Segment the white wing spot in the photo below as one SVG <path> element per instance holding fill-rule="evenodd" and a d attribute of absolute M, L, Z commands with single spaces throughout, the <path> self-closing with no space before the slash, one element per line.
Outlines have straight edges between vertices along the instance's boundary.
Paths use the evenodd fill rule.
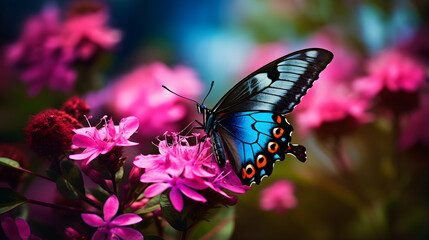
<path fill-rule="evenodd" d="M 306 55 L 306 56 L 314 58 L 317 57 L 318 53 L 317 51 L 309 51 L 305 53 Z"/>

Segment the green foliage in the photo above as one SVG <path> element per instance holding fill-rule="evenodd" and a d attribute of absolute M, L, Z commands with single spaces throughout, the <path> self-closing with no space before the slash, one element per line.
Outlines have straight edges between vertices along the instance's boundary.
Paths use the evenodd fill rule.
<path fill-rule="evenodd" d="M 161 207 L 160 203 L 161 195 L 159 195 L 150 199 L 144 206 L 144 207 L 136 212 L 134 213 L 139 214 L 143 214 L 151 212 Z"/>
<path fill-rule="evenodd" d="M 191 231 L 187 239 L 203 239 L 207 240 L 222 239 L 229 239 L 232 235 L 234 229 L 235 223 L 235 207 L 224 207 L 217 209 L 215 213 L 210 215 L 209 220 L 205 221 L 201 221 L 192 227 Z"/>
<path fill-rule="evenodd" d="M 2 214 L 11 210 L 27 202 L 27 200 L 24 196 L 17 192 L 11 189 L 7 188 L 0 188 L 0 214 Z"/>
<path fill-rule="evenodd" d="M 16 161 L 8 158 L 0 157 L 0 165 L 6 166 L 7 167 L 16 168 L 20 168 L 20 164 Z"/>
<path fill-rule="evenodd" d="M 85 191 L 83 179 L 81 172 L 79 168 L 75 163 L 70 161 L 65 160 L 61 162 L 61 167 L 62 175 L 57 178 L 56 181 L 58 191 L 65 197 L 69 199 L 73 199 L 76 200 L 80 199 L 85 195 Z"/>
<path fill-rule="evenodd" d="M 168 193 L 164 192 L 164 193 L 160 195 L 160 204 L 162 213 L 167 222 L 175 229 L 179 231 L 184 231 L 187 229 L 188 225 L 188 221 L 183 211 L 182 212 L 178 212 L 173 206 L 168 196 Z"/>

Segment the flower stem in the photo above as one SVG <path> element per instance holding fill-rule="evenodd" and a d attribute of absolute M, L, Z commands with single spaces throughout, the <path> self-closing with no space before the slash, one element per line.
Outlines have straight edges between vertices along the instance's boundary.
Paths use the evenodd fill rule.
<path fill-rule="evenodd" d="M 157 231 L 158 237 L 159 235 L 162 239 L 163 238 L 164 232 L 164 228 L 163 228 L 161 220 L 158 218 L 160 217 L 154 216 L 154 220 Z"/>
<path fill-rule="evenodd" d="M 39 174 L 23 168 L 19 168 L 11 167 L 10 168 L 18 170 L 26 173 L 32 175 L 42 178 L 46 180 L 51 181 L 55 183 L 56 181 L 53 179 L 49 177 Z M 3 165 L 7 167 L 9 166 L 5 165 Z"/>
<path fill-rule="evenodd" d="M 90 213 L 97 214 L 97 213 L 90 211 L 80 209 L 72 207 L 60 205 L 49 203 L 39 201 L 30 199 L 28 199 L 27 202 L 30 203 L 38 205 L 52 208 L 62 210 L 75 212 L 84 213 Z"/>

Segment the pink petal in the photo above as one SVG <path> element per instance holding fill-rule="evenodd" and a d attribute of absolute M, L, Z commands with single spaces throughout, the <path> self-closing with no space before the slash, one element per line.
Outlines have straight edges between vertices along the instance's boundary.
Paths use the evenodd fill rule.
<path fill-rule="evenodd" d="M 122 132 L 124 138 L 127 139 L 135 132 L 136 132 L 139 126 L 139 121 L 137 117 L 131 116 L 130 117 L 124 118 L 123 118 L 119 124 L 120 131 Z"/>
<path fill-rule="evenodd" d="M 249 190 L 250 190 L 250 187 L 246 186 L 247 185 L 241 186 L 235 186 L 227 184 L 223 184 L 221 185 L 222 187 L 234 192 L 239 193 L 244 193 Z"/>
<path fill-rule="evenodd" d="M 130 213 L 125 213 L 127 214 L 123 214 L 117 217 L 111 221 L 112 226 L 123 226 L 135 224 L 143 220 L 142 219 L 140 216 Z"/>
<path fill-rule="evenodd" d="M 30 237 L 31 233 L 30 228 L 28 224 L 25 220 L 21 219 L 17 219 L 16 222 L 15 222 L 19 232 L 20 237 L 23 239 L 28 239 Z"/>
<path fill-rule="evenodd" d="M 19 232 L 14 220 L 10 217 L 5 217 L 1 222 L 2 228 L 6 236 L 11 240 L 20 239 Z"/>
<path fill-rule="evenodd" d="M 119 208 L 119 202 L 118 198 L 114 195 L 113 195 L 107 199 L 104 205 L 103 212 L 105 221 L 108 222 L 115 216 Z"/>
<path fill-rule="evenodd" d="M 91 161 L 96 158 L 99 154 L 99 153 L 96 149 L 92 148 L 87 148 L 82 153 L 70 155 L 69 154 L 69 158 L 75 160 L 81 160 L 88 159 L 88 161 Z"/>
<path fill-rule="evenodd" d="M 178 187 L 183 194 L 191 199 L 196 201 L 205 202 L 207 201 L 202 195 L 195 191 L 190 188 L 189 188 L 184 185 L 178 185 Z"/>
<path fill-rule="evenodd" d="M 132 240 L 142 240 L 144 239 L 142 234 L 138 231 L 132 228 L 126 227 L 123 227 L 119 228 L 114 228 L 112 229 L 114 233 L 123 239 Z"/>
<path fill-rule="evenodd" d="M 183 208 L 183 199 L 179 190 L 177 187 L 173 187 L 170 192 L 170 200 L 173 206 L 176 210 L 180 212 Z"/>
<path fill-rule="evenodd" d="M 73 136 L 72 140 L 73 144 L 79 147 L 85 148 L 88 147 L 96 147 L 96 145 L 94 139 L 91 138 L 86 135 L 78 134 L 77 134 Z"/>
<path fill-rule="evenodd" d="M 132 163 L 136 166 L 142 168 L 149 168 L 154 167 L 157 161 L 161 161 L 165 156 L 164 156 L 157 154 L 152 154 L 148 155 L 140 155 L 135 157 L 135 161 Z"/>
<path fill-rule="evenodd" d="M 188 186 L 195 189 L 200 190 L 207 188 L 207 185 L 206 185 L 204 180 L 193 178 L 195 179 L 182 179 L 181 178 L 180 183 Z"/>
<path fill-rule="evenodd" d="M 149 197 L 148 198 L 156 196 L 162 193 L 166 190 L 172 186 L 168 183 L 157 183 L 150 186 L 146 189 L 144 193 L 145 197 Z"/>
<path fill-rule="evenodd" d="M 145 183 L 150 182 L 168 182 L 172 179 L 171 178 L 169 175 L 162 172 L 156 171 L 152 171 L 143 174 L 140 179 L 140 181 Z"/>
<path fill-rule="evenodd" d="M 97 227 L 104 226 L 105 224 L 104 220 L 99 216 L 94 214 L 81 214 L 81 216 L 84 222 L 89 225 L 93 227 Z"/>
<path fill-rule="evenodd" d="M 110 232 L 104 228 L 99 228 L 94 234 L 91 239 L 92 240 L 98 240 L 105 239 L 107 234 Z"/>
<path fill-rule="evenodd" d="M 108 129 L 109 139 L 114 139 L 116 136 L 116 130 L 112 119 L 110 119 L 108 123 Z"/>

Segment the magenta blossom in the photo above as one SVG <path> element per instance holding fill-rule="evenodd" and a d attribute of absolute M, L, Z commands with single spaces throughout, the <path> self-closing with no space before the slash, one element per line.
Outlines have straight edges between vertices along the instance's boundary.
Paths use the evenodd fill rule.
<path fill-rule="evenodd" d="M 97 215 L 93 214 L 80 214 L 84 222 L 93 227 L 98 227 L 97 231 L 93 234 L 92 240 L 97 240 L 102 239 L 113 240 L 119 238 L 129 240 L 144 240 L 143 235 L 138 231 L 132 228 L 128 227 L 123 227 L 130 225 L 138 223 L 142 221 L 141 217 L 135 214 L 131 213 L 126 213 L 113 218 L 116 215 L 119 208 L 119 200 L 115 195 L 111 195 L 106 201 L 103 210 L 104 219 Z"/>
<path fill-rule="evenodd" d="M 363 96 L 372 97 L 376 95 L 384 89 L 386 89 L 392 92 L 397 92 L 401 90 L 407 92 L 416 92 L 424 82 L 425 78 L 425 70 L 424 66 L 405 54 L 394 50 L 391 50 L 384 52 L 369 62 L 367 67 L 368 71 L 368 75 L 357 79 L 353 85 L 354 89 L 360 92 Z"/>
<path fill-rule="evenodd" d="M 51 6 L 46 8 L 39 15 L 29 18 L 24 26 L 19 40 L 8 47 L 6 55 L 7 63 L 18 68 L 23 82 L 27 84 L 29 88 L 29 94 L 33 96 L 39 93 L 46 84 L 52 89 L 66 92 L 70 90 L 73 85 L 76 78 L 76 72 L 71 68 L 72 56 L 63 54 L 61 47 L 56 42 L 56 40 L 61 28 L 61 23 L 59 19 L 59 12 L 57 8 Z"/>
<path fill-rule="evenodd" d="M 19 70 L 21 80 L 28 85 L 30 96 L 36 95 L 46 86 L 53 90 L 67 92 L 72 90 L 77 77 L 73 65 L 80 60 L 86 60 L 94 55 L 98 49 L 109 50 L 120 40 L 120 33 L 107 27 L 107 14 L 102 10 L 95 13 L 88 13 L 72 17 L 63 23 L 60 18 L 60 12 L 55 6 L 49 6 L 42 11 L 39 15 L 32 17 L 25 22 L 21 35 L 18 41 L 9 46 L 6 53 L 6 61 Z"/>
<path fill-rule="evenodd" d="M 1 221 L 2 228 L 5 234 L 9 240 L 26 240 L 30 239 L 35 240 L 40 240 L 40 238 L 32 234 L 31 233 L 30 228 L 28 224 L 24 219 L 20 219 L 20 218 L 15 221 L 10 217 L 6 217 Z"/>
<path fill-rule="evenodd" d="M 285 213 L 289 209 L 295 208 L 297 205 L 297 200 L 294 195 L 294 185 L 291 181 L 283 179 L 285 180 L 279 180 L 270 186 L 263 189 L 260 193 L 260 208 L 266 211 L 273 210 L 277 212 L 275 213 L 281 214 Z"/>
<path fill-rule="evenodd" d="M 128 140 L 131 136 L 138 128 L 139 125 L 137 117 L 132 116 L 131 117 L 123 118 L 119 124 L 119 126 L 115 126 L 112 119 L 108 120 L 99 130 L 95 127 L 87 127 L 73 130 L 76 133 L 73 137 L 72 141 L 74 145 L 85 149 L 82 153 L 70 155 L 69 158 L 75 160 L 87 160 L 86 163 L 87 164 L 97 157 L 100 154 L 105 154 L 111 150 L 115 146 L 133 146 L 138 144 Z"/>
<path fill-rule="evenodd" d="M 157 62 L 149 65 L 139 67 L 122 77 L 112 86 L 111 95 L 113 96 L 110 103 L 115 110 L 120 115 L 133 115 L 138 117 L 142 126 L 146 126 L 144 134 L 152 137 L 160 135 L 166 131 L 177 131 L 181 129 L 180 123 L 192 118 L 193 114 L 196 114 L 194 105 L 187 101 L 165 90 L 160 86 L 164 85 L 173 90 L 178 94 L 191 98 L 197 98 L 202 91 L 203 86 L 196 73 L 190 68 L 183 66 L 177 66 L 171 69 L 161 62 Z"/>
<path fill-rule="evenodd" d="M 110 50 L 121 40 L 121 34 L 118 30 L 112 29 L 107 25 L 108 19 L 107 11 L 101 10 L 90 14 L 78 15 L 71 17 L 64 22 L 61 33 L 59 36 L 59 41 L 62 45 L 65 51 L 75 55 L 75 58 L 85 60 L 94 56 L 97 50 L 101 48 L 102 49 Z"/>
<path fill-rule="evenodd" d="M 366 112 L 369 106 L 369 102 L 366 98 L 361 98 L 357 92 L 353 89 L 351 83 L 346 79 L 354 79 L 356 74 L 355 70 L 358 66 L 357 62 L 358 56 L 352 52 L 348 51 L 345 47 L 340 44 L 340 40 L 333 36 L 329 36 L 325 34 L 317 34 L 311 43 L 315 42 L 317 47 L 325 47 L 333 52 L 335 57 L 327 67 L 320 75 L 320 80 L 315 81 L 314 85 L 302 99 L 302 102 L 298 105 L 293 113 L 303 134 L 308 134 L 311 129 L 315 129 L 320 127 L 325 123 L 331 123 L 351 119 L 356 123 L 364 123 L 370 120 L 371 116 Z"/>
<path fill-rule="evenodd" d="M 208 200 L 196 190 L 209 188 L 228 198 L 231 197 L 221 190 L 225 188 L 238 193 L 243 193 L 250 188 L 247 186 L 242 186 L 240 181 L 231 168 L 221 169 L 214 161 L 211 151 L 211 144 L 208 138 L 203 142 L 199 142 L 195 145 L 190 145 L 188 141 L 188 137 L 179 136 L 176 134 L 172 134 L 172 143 L 167 142 L 167 140 L 160 141 L 159 146 L 160 155 L 143 155 L 137 156 L 134 162 L 135 166 L 145 169 L 145 173 L 141 176 L 140 181 L 146 183 L 154 183 L 145 190 L 145 196 L 150 198 L 160 194 L 169 189 L 170 189 L 169 196 L 174 208 L 178 211 L 183 210 L 183 201 L 182 194 L 195 201 L 204 202 Z M 194 137 L 198 140 L 198 134 Z"/>

